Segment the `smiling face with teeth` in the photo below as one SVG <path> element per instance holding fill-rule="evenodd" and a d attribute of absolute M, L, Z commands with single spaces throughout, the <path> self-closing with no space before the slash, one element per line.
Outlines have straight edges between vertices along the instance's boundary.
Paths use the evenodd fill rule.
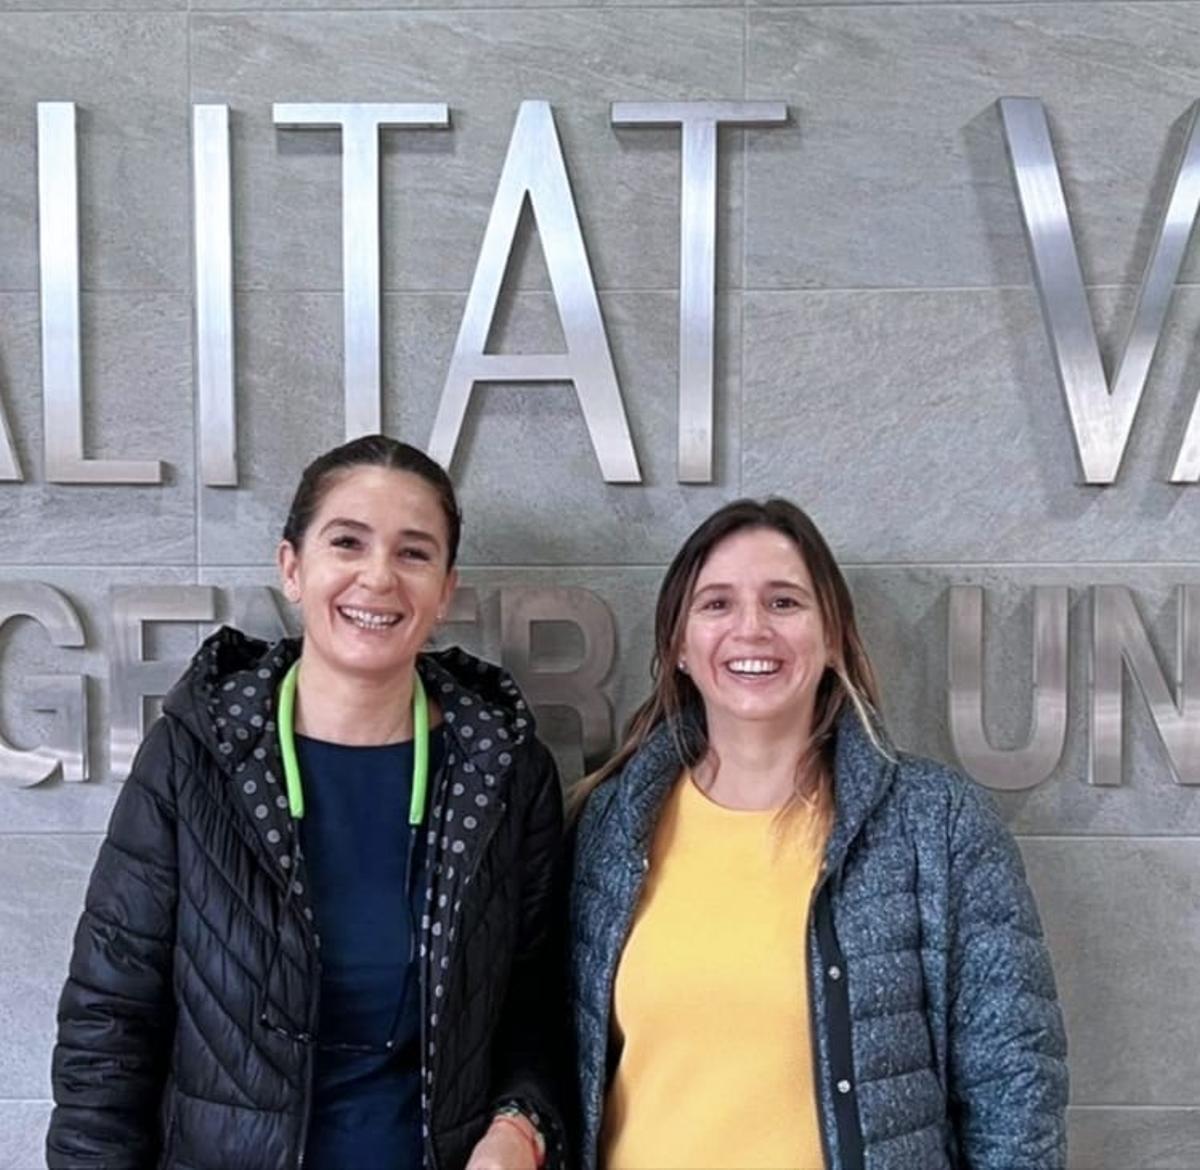
<path fill-rule="evenodd" d="M 786 534 L 772 529 L 755 527 L 732 533 L 715 546 L 699 570 L 687 607 L 681 658 L 704 703 L 710 738 L 729 720 L 780 721 L 791 727 L 810 726 L 817 688 L 830 660 L 825 628 L 810 574 L 797 546 Z"/>
<path fill-rule="evenodd" d="M 285 539 L 279 547 L 279 565 L 287 597 L 300 603 L 305 639 L 305 670 L 331 680 L 341 677 L 406 678 L 413 670 L 415 658 L 453 594 L 457 573 L 448 567 L 448 528 L 436 491 L 416 473 L 364 465 L 342 473 L 326 491 L 297 548 Z"/>

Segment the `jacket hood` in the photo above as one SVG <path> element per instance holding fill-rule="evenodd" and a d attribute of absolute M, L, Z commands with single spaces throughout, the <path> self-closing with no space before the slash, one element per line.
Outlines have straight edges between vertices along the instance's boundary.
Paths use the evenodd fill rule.
<path fill-rule="evenodd" d="M 223 627 L 203 642 L 183 675 L 164 700 L 163 713 L 178 719 L 218 762 L 223 771 L 231 772 L 268 737 L 274 740 L 277 691 L 285 673 L 299 655 L 302 643 L 299 639 L 284 639 L 272 645 L 229 627 Z"/>
<path fill-rule="evenodd" d="M 270 644 L 225 626 L 204 641 L 186 671 L 164 700 L 163 712 L 179 719 L 222 765 L 223 771 L 232 772 L 268 738 L 274 740 L 278 689 L 288 669 L 301 653 L 303 641 L 293 637 Z M 468 756 L 480 754 L 479 740 L 487 741 L 484 754 L 498 742 L 514 748 L 533 735 L 536 723 L 512 676 L 504 669 L 455 648 L 421 654 L 416 665 L 430 697 L 436 700 Z"/>
<path fill-rule="evenodd" d="M 271 645 L 225 626 L 206 640 L 164 702 L 164 714 L 179 721 L 202 746 L 230 782 L 229 789 L 265 852 L 275 859 L 280 879 L 294 870 L 297 833 L 289 809 L 276 722 L 278 685 L 303 648 L 301 639 L 284 639 Z M 516 750 L 534 735 L 535 721 L 513 678 L 501 668 L 455 648 L 418 655 L 417 667 L 428 694 L 442 710 L 448 751 L 446 763 L 470 776 L 479 776 L 487 787 L 503 787 L 514 762 Z"/>

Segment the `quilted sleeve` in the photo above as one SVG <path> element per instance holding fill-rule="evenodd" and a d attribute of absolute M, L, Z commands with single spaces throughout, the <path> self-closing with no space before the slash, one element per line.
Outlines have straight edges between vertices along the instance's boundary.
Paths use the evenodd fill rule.
<path fill-rule="evenodd" d="M 1062 1170 L 1066 1165 L 1065 1111 L 1068 1094 L 1065 1033 L 1048 951 L 1017 846 L 987 799 L 971 784 L 963 783 L 950 828 L 949 1042 L 948 1049 L 950 1107 L 963 1170 Z"/>
<path fill-rule="evenodd" d="M 567 1080 L 563 1073 L 566 1014 L 562 956 L 565 883 L 561 868 L 561 845 L 563 818 L 561 787 L 554 759 L 542 743 L 534 741 L 530 762 L 534 793 L 527 815 L 522 851 L 523 871 L 518 948 L 496 1045 L 493 1095 L 496 1106 L 512 1102 L 534 1118 L 547 1140 L 546 1170 L 560 1170 L 566 1156 L 566 1137 L 560 1093 Z"/>
<path fill-rule="evenodd" d="M 173 752 L 168 724 L 160 719 L 148 733 L 119 797 L 91 877 L 58 1012 L 58 1036 L 52 1062 L 53 1108 L 47 1140 L 47 1163 L 50 1170 L 146 1170 L 156 1164 L 160 1141 L 158 1111 L 166 1076 L 174 1024 L 171 977 L 177 894 L 175 815 L 172 797 Z"/>

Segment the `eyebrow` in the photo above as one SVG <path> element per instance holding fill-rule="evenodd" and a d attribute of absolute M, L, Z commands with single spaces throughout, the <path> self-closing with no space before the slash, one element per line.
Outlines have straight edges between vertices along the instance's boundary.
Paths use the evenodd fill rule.
<path fill-rule="evenodd" d="M 812 590 L 798 582 L 785 579 L 774 579 L 766 583 L 767 588 L 777 589 L 782 588 L 792 590 L 809 596 L 813 596 Z M 692 596 L 697 596 L 713 590 L 730 589 L 734 587 L 732 583 L 722 582 L 713 582 L 695 590 Z"/>
<path fill-rule="evenodd" d="M 322 526 L 318 535 L 322 535 L 332 528 L 339 527 L 347 528 L 358 532 L 369 533 L 373 531 L 371 526 L 361 521 L 343 517 L 334 517 Z M 435 535 L 419 528 L 405 528 L 400 530 L 399 534 L 403 539 L 428 544 L 436 548 L 440 548 L 440 542 Z"/>

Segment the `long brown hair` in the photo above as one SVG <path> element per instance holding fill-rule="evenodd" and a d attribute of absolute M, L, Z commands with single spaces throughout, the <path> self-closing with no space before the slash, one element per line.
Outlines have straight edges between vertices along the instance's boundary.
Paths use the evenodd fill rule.
<path fill-rule="evenodd" d="M 832 818 L 832 759 L 837 721 L 849 706 L 856 711 L 868 735 L 877 742 L 881 731 L 877 682 L 856 624 L 853 602 L 845 580 L 824 538 L 806 513 L 786 499 L 772 497 L 764 500 L 742 499 L 727 504 L 711 515 L 688 537 L 667 570 L 658 595 L 655 617 L 655 649 L 651 665 L 652 693 L 631 717 L 618 751 L 604 766 L 579 782 L 570 794 L 572 807 L 576 812 L 597 785 L 620 771 L 661 724 L 669 725 L 681 767 L 694 768 L 710 751 L 703 700 L 691 677 L 677 667 L 684 639 L 688 607 L 698 575 L 715 547 L 732 534 L 751 529 L 769 529 L 783 534 L 794 544 L 810 574 L 830 651 L 830 661 L 816 691 L 811 744 L 797 768 L 797 790 L 793 801 L 813 804 L 826 829 Z M 799 786 L 814 770 L 817 783 L 803 791 Z"/>

